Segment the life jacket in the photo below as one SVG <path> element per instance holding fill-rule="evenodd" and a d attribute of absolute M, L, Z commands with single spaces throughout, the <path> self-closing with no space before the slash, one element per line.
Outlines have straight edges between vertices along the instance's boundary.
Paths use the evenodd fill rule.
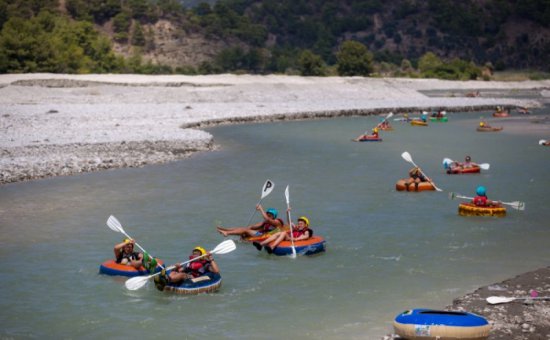
<path fill-rule="evenodd" d="M 477 195 L 479 196 L 475 196 L 473 200 L 473 204 L 477 206 L 486 206 L 487 204 L 487 197 L 485 196 L 481 196 Z"/>
<path fill-rule="evenodd" d="M 121 263 L 122 259 L 126 258 L 128 261 L 129 262 L 133 260 L 138 260 L 139 258 L 139 254 L 136 252 L 132 252 L 128 254 L 127 254 L 122 251 L 119 254 L 119 255 L 116 260 L 116 263 Z"/>
<path fill-rule="evenodd" d="M 260 232 L 266 233 L 275 230 L 277 227 L 271 224 L 267 221 L 266 222 L 265 220 L 260 229 L 262 231 Z M 278 220 L 281 224 L 281 226 L 284 225 L 284 221 L 282 219 L 278 218 L 275 220 Z"/>
<path fill-rule="evenodd" d="M 295 238 L 301 237 L 302 236 L 307 233 L 308 235 L 309 233 L 309 237 L 311 237 L 313 233 L 313 230 L 309 228 L 305 228 L 301 230 L 293 229 L 292 233 L 292 237 Z"/>
<path fill-rule="evenodd" d="M 202 259 L 187 263 L 185 267 L 184 272 L 191 274 L 194 277 L 202 276 L 203 275 L 208 271 L 209 265 L 209 261 L 205 260 L 206 259 Z M 196 256 L 191 255 L 188 259 L 192 259 L 196 257 Z"/>

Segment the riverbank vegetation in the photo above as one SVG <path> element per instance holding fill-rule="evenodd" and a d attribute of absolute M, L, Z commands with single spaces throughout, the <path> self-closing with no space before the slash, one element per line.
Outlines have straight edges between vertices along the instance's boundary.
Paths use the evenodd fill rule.
<path fill-rule="evenodd" d="M 276 1 L 232 0 L 218 1 L 214 4 L 200 3 L 188 9 L 176 0 L 47 0 L 38 2 L 30 0 L 0 0 L 0 73 L 32 72 L 81 73 L 207 74 L 218 73 L 292 74 L 308 76 L 378 76 L 425 77 L 458 80 L 492 79 L 493 72 L 514 69 L 529 69 L 535 71 L 526 73 L 530 79 L 546 79 L 550 70 L 543 56 L 550 54 L 550 6 L 545 0 L 512 1 L 490 0 L 483 6 L 473 1 L 465 1 L 455 6 L 450 0 L 420 2 L 409 0 L 401 0 L 388 4 L 380 1 L 288 0 Z M 513 20 L 517 33 L 511 38 L 505 29 Z M 537 34 L 524 33 L 526 28 L 541 28 Z"/>

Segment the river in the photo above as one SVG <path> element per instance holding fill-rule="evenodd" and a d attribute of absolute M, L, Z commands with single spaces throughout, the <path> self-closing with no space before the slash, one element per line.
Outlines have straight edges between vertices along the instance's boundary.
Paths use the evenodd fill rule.
<path fill-rule="evenodd" d="M 429 127 L 415 127 L 393 120 L 394 131 L 382 133 L 383 143 L 354 143 L 349 140 L 378 123 L 378 117 L 362 117 L 221 126 L 209 129 L 220 149 L 177 162 L 132 169 L 114 170 L 0 186 L 0 277 L 4 286 L 0 293 L 0 338 L 105 338 L 272 339 L 276 338 L 319 339 L 377 339 L 390 332 L 393 318 L 405 309 L 420 307 L 442 308 L 458 297 L 477 288 L 548 264 L 550 236 L 548 202 L 550 158 L 549 149 L 536 144 L 543 136 L 519 132 L 477 133 L 475 129 L 481 115 L 488 117 L 491 113 L 449 113 L 449 123 L 431 123 Z M 100 263 L 112 257 L 112 246 L 124 238 L 104 225 L 111 213 L 121 221 L 127 233 L 151 253 L 170 264 L 186 260 L 192 248 L 198 244 L 210 250 L 225 239 L 215 231 L 215 225 L 238 226 L 248 221 L 266 178 L 275 182 L 275 189 L 262 203 L 285 212 L 284 189 L 289 184 L 293 218 L 306 214 L 315 233 L 327 239 L 326 253 L 295 259 L 271 256 L 239 241 L 235 252 L 216 256 L 224 282 L 219 293 L 185 297 L 158 292 L 152 283 L 138 291 L 127 291 L 122 278 L 97 274 Z M 473 197 L 477 185 L 487 186 L 489 199 L 526 202 L 525 212 L 508 208 L 506 218 L 461 217 L 457 213 L 458 201 L 447 198 L 450 191 Z M 403 193 L 395 190 L 395 181 L 405 177 L 411 166 L 400 155 L 406 150 L 444 192 Z M 468 154 L 478 163 L 490 163 L 490 170 L 474 175 L 446 175 L 442 166 L 443 157 L 461 160 Z M 537 116 L 548 117 L 550 108 L 534 111 Z"/>

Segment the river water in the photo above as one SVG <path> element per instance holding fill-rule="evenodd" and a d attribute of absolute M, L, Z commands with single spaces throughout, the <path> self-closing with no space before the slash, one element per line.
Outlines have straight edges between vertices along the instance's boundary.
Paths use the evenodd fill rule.
<path fill-rule="evenodd" d="M 548 264 L 550 234 L 548 204 L 550 149 L 537 145 L 538 140 L 549 136 L 518 132 L 476 133 L 475 127 L 482 113 L 449 113 L 449 123 L 433 123 L 427 128 L 392 122 L 396 131 L 382 133 L 383 143 L 354 143 L 349 140 L 378 122 L 375 116 L 228 126 L 209 129 L 221 148 L 215 152 L 203 153 L 175 163 L 55 178 L 0 186 L 0 275 L 3 285 L 0 295 L 0 338 L 116 338 L 262 339 L 287 338 L 310 339 L 377 339 L 390 332 L 393 318 L 403 310 L 418 307 L 442 308 L 458 297 L 472 290 Z M 284 211 L 284 187 L 289 184 L 292 215 L 307 215 L 316 234 L 326 237 L 327 252 L 311 257 L 273 257 L 239 241 L 235 252 L 217 256 L 223 278 L 222 290 L 214 294 L 185 297 L 158 292 L 152 284 L 133 292 L 125 290 L 123 278 L 98 275 L 99 264 L 112 256 L 112 247 L 124 237 L 110 230 L 104 223 L 112 213 L 121 221 L 127 233 L 151 253 L 171 264 L 185 260 L 196 244 L 211 250 L 224 239 L 215 229 L 215 223 L 236 227 L 248 221 L 266 178 L 275 182 L 275 189 L 263 204 Z M 456 215 L 459 201 L 447 198 L 450 191 L 473 196 L 477 185 L 487 186 L 489 198 L 505 201 L 526 201 L 526 211 L 509 210 L 505 218 L 467 218 Z M 400 157 L 406 150 L 444 192 L 396 193 L 395 182 L 406 175 L 411 166 Z M 445 175 L 441 162 L 444 157 L 462 160 L 467 153 L 479 163 L 490 163 L 490 170 L 476 175 Z M 548 116 L 550 109 L 541 109 L 534 114 Z"/>

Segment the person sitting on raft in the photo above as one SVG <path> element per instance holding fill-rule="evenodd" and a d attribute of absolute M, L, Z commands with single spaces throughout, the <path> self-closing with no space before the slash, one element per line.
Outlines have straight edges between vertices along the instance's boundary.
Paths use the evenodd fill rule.
<path fill-rule="evenodd" d="M 261 242 L 253 242 L 253 245 L 260 251 L 264 246 L 269 254 L 273 253 L 273 249 L 277 247 L 283 240 L 291 241 L 290 230 L 288 231 L 281 231 L 274 234 L 265 240 Z M 309 228 L 309 219 L 305 216 L 300 216 L 297 221 L 297 225 L 293 225 L 292 230 L 292 237 L 294 241 L 297 241 L 309 239 L 313 234 L 313 230 Z"/>
<path fill-rule="evenodd" d="M 224 236 L 233 235 L 241 235 L 241 237 L 251 237 L 260 236 L 266 233 L 272 232 L 283 227 L 284 223 L 280 218 L 277 218 L 278 212 L 275 208 L 270 208 L 265 211 L 259 203 L 256 207 L 256 210 L 260 211 L 264 219 L 263 221 L 245 227 L 225 228 L 221 226 L 217 226 L 217 231 Z"/>
<path fill-rule="evenodd" d="M 178 284 L 188 279 L 191 279 L 202 276 L 209 272 L 214 273 L 219 273 L 219 268 L 217 264 L 210 253 L 206 251 L 203 247 L 198 246 L 193 249 L 192 253 L 189 257 L 190 260 L 197 259 L 195 260 L 184 265 L 184 266 L 179 263 L 175 265 L 175 269 L 173 270 L 167 276 L 165 269 L 162 269 L 160 274 L 154 278 L 156 288 L 161 291 L 163 291 L 167 283 Z"/>
<path fill-rule="evenodd" d="M 501 202 L 488 200 L 488 199 L 486 195 L 486 188 L 483 186 L 479 186 L 476 190 L 476 196 L 473 198 L 472 203 L 477 206 L 483 207 L 490 206 L 496 206 L 500 204 L 500 203 Z"/>
<path fill-rule="evenodd" d="M 479 165 L 471 161 L 471 158 L 468 154 L 465 158 L 465 162 L 460 166 L 463 168 L 470 168 L 478 166 Z"/>
<path fill-rule="evenodd" d="M 410 170 L 409 171 L 409 175 L 410 177 L 405 183 L 408 191 L 408 188 L 413 182 L 415 185 L 417 191 L 419 183 L 424 182 L 430 182 L 430 179 L 424 175 L 419 167 L 415 167 Z"/>
<path fill-rule="evenodd" d="M 134 248 L 135 240 L 127 238 L 120 243 L 114 246 L 114 251 L 116 263 L 131 266 L 138 269 L 143 265 L 146 269 L 153 273 L 157 265 L 156 259 L 152 257 L 145 253 L 134 252 Z"/>
<path fill-rule="evenodd" d="M 372 134 L 371 136 L 375 138 L 379 138 L 379 129 L 376 127 L 372 129 Z"/>
<path fill-rule="evenodd" d="M 491 126 L 487 123 L 483 121 L 482 120 L 479 124 L 479 127 L 484 128 L 491 128 Z"/>

